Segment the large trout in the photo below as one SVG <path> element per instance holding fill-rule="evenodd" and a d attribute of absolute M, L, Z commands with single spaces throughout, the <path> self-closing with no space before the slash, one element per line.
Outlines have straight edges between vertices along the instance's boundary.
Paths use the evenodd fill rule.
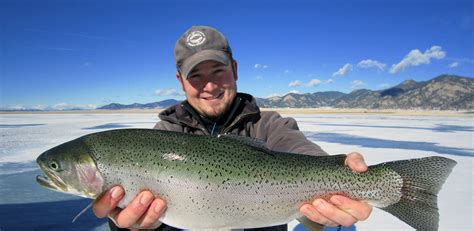
<path fill-rule="evenodd" d="M 37 182 L 46 188 L 90 198 L 96 198 L 113 186 L 122 185 L 125 190 L 125 195 L 119 206 L 124 208 L 141 190 L 149 190 L 167 202 L 167 210 L 161 218 L 162 222 L 174 227 L 186 229 L 251 228 L 285 224 L 300 216 L 299 205 L 317 198 L 327 198 L 332 195 L 338 194 L 361 200 L 392 214 L 418 230 L 437 230 L 439 218 L 437 203 L 437 193 L 455 165 L 455 161 L 442 157 L 431 157 L 390 162 L 370 166 L 366 173 L 355 173 L 344 165 L 345 155 L 325 156 L 312 156 L 271 151 L 262 143 L 249 138 L 225 135 L 217 137 L 193 135 L 183 133 L 148 129 L 119 129 L 89 134 L 50 149 L 39 156 L 37 162 L 46 176 L 37 176 Z"/>

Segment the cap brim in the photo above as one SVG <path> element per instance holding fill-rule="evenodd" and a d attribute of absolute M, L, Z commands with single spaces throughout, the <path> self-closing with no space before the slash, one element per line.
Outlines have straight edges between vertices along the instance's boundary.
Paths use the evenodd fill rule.
<path fill-rule="evenodd" d="M 230 63 L 230 59 L 228 54 L 226 52 L 217 50 L 204 50 L 199 52 L 198 52 L 191 56 L 186 59 L 181 66 L 180 71 L 182 75 L 186 78 L 187 78 L 189 73 L 193 70 L 194 67 L 201 63 L 205 61 L 211 60 L 219 62 L 225 65 L 227 65 Z"/>

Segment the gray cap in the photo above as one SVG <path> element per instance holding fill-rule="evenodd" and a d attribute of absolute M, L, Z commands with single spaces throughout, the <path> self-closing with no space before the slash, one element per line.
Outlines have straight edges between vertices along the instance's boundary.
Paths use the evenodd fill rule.
<path fill-rule="evenodd" d="M 176 43 L 174 51 L 176 65 L 182 76 L 186 78 L 192 69 L 197 65 L 208 60 L 213 60 L 228 65 L 232 58 L 232 52 L 227 40 L 223 34 L 214 28 L 206 26 L 193 26 L 182 35 Z"/>

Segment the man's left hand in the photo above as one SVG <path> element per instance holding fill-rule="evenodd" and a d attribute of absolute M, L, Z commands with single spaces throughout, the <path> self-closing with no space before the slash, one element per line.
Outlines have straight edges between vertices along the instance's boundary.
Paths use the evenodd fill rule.
<path fill-rule="evenodd" d="M 372 211 L 372 206 L 371 206 L 365 202 L 354 200 L 344 196 L 334 195 L 327 201 L 323 199 L 316 199 L 311 203 L 306 203 L 300 207 L 300 212 L 312 221 L 330 227 L 341 225 L 346 226 L 350 226 L 359 221 L 367 220 Z M 365 172 L 368 168 L 361 154 L 356 152 L 352 152 L 346 156 L 345 164 L 354 171 L 359 172 Z"/>

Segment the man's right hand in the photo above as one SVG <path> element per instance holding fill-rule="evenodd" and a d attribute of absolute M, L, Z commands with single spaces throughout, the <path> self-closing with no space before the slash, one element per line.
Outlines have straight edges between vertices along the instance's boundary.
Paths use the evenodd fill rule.
<path fill-rule="evenodd" d="M 95 201 L 92 207 L 95 215 L 100 218 L 108 217 L 120 228 L 154 229 L 160 226 L 159 218 L 162 216 L 166 208 L 166 204 L 164 200 L 157 198 L 149 191 L 143 191 L 134 198 L 132 202 L 123 209 L 118 208 L 117 205 L 124 196 L 124 192 L 123 188 L 119 186 L 115 186 L 105 193 L 102 197 Z"/>

